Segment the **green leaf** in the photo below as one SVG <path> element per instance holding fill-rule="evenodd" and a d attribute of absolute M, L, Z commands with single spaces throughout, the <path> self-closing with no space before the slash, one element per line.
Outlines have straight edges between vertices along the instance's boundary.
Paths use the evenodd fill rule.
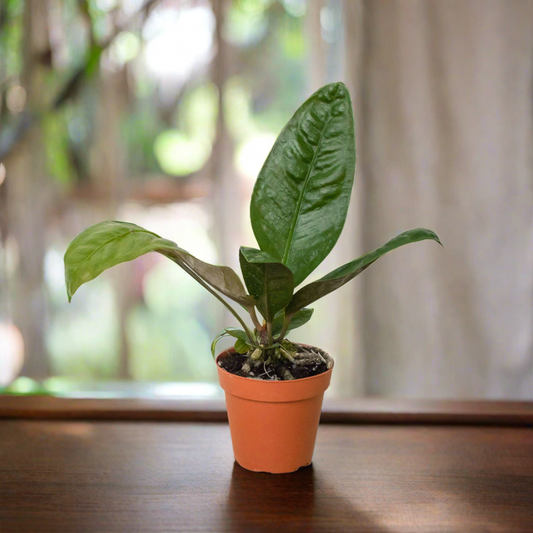
<path fill-rule="evenodd" d="M 105 270 L 123 262 L 132 260 L 151 251 L 170 250 L 176 249 L 176 244 L 140 227 L 129 223 L 109 221 L 91 226 L 76 237 L 69 246 L 64 256 L 67 292 L 69 301 L 79 287 L 83 284 L 95 278 Z"/>
<path fill-rule="evenodd" d="M 70 244 L 65 254 L 65 277 L 69 301 L 81 285 L 95 278 L 105 270 L 124 262 L 132 260 L 150 252 L 156 251 L 170 258 L 188 272 L 192 271 L 206 283 L 226 296 L 247 307 L 255 304 L 255 299 L 247 294 L 241 281 L 235 272 L 229 267 L 211 265 L 200 260 L 180 248 L 176 244 L 138 226 L 130 223 L 113 221 L 106 221 L 90 227 L 77 236 Z"/>
<path fill-rule="evenodd" d="M 237 342 L 242 342 L 248 344 L 249 340 L 246 333 L 242 330 L 237 328 L 229 327 L 223 330 L 216 336 L 211 345 L 211 352 L 214 358 L 215 356 L 215 352 L 217 343 L 224 337 L 231 336 L 237 339 Z"/>
<path fill-rule="evenodd" d="M 224 337 L 228 336 L 229 334 L 224 330 L 218 334 L 217 335 L 214 339 L 211 345 L 211 352 L 214 359 L 215 357 L 215 352 L 217 343 Z"/>
<path fill-rule="evenodd" d="M 240 339 L 239 339 L 235 342 L 234 349 L 240 354 L 244 354 L 248 352 L 250 348 L 250 346 L 244 341 Z"/>
<path fill-rule="evenodd" d="M 299 285 L 326 257 L 337 241 L 345 223 L 355 171 L 355 145 L 354 122 L 350 96 L 343 83 L 333 83 L 322 88 L 314 94 L 299 108 L 281 133 L 265 162 L 254 187 L 250 211 L 253 230 L 260 248 L 290 268 L 294 275 L 295 286 Z"/>
<path fill-rule="evenodd" d="M 248 309 L 252 307 L 257 303 L 253 296 L 247 294 L 241 280 L 234 270 L 226 266 L 218 266 L 205 263 L 179 247 L 171 251 L 163 250 L 161 253 L 175 262 L 187 271 L 190 269 L 196 274 L 205 282 L 226 296 Z"/>
<path fill-rule="evenodd" d="M 248 336 L 247 335 L 244 331 L 237 328 L 229 327 L 224 330 L 228 335 L 229 335 L 237 339 L 241 340 L 245 342 L 249 342 Z"/>
<path fill-rule="evenodd" d="M 310 320 L 314 310 L 309 308 L 305 308 L 296 312 L 292 318 L 289 326 L 288 331 L 299 328 L 305 324 Z M 273 335 L 275 336 L 281 333 L 285 316 L 285 312 L 281 312 L 276 315 L 273 324 Z"/>
<path fill-rule="evenodd" d="M 249 292 L 257 301 L 257 307 L 267 322 L 272 322 L 277 312 L 285 308 L 292 299 L 294 288 L 293 275 L 289 268 L 277 261 L 267 253 L 252 248 L 240 247 L 239 257 L 242 273 Z"/>
<path fill-rule="evenodd" d="M 299 310 L 339 288 L 362 272 L 378 259 L 387 253 L 397 248 L 411 243 L 429 239 L 437 242 L 441 244 L 437 235 L 433 232 L 426 229 L 419 228 L 404 232 L 395 237 L 379 248 L 363 256 L 336 269 L 319 280 L 309 284 L 298 290 L 284 312 L 290 316 L 296 314 Z"/>

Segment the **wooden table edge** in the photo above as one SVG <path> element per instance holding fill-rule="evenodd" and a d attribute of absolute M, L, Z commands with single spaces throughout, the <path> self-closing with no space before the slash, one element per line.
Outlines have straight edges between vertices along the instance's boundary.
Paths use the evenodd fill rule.
<path fill-rule="evenodd" d="M 325 424 L 354 424 L 457 425 L 533 426 L 533 402 L 488 401 L 420 400 L 374 398 L 363 398 L 350 400 L 325 400 L 320 421 Z M 53 420 L 69 420 L 173 422 L 227 422 L 224 400 L 166 400 L 144 399 L 88 399 L 41 396 L 22 397 L 10 396 L 0 396 L 0 419 Z"/>

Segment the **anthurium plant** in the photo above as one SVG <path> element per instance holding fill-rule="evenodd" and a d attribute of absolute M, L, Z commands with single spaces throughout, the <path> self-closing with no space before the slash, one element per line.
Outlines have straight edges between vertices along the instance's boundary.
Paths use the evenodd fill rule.
<path fill-rule="evenodd" d="M 215 339 L 211 348 L 214 356 L 217 341 L 227 335 L 235 338 L 235 352 L 247 355 L 247 362 L 267 364 L 272 368 L 293 363 L 298 351 L 297 346 L 287 340 L 287 333 L 310 321 L 313 311 L 310 305 L 349 282 L 385 254 L 403 245 L 429 239 L 440 243 L 436 234 L 430 230 L 418 228 L 403 232 L 375 250 L 337 268 L 322 278 L 301 286 L 334 247 L 344 226 L 354 179 L 355 163 L 355 140 L 353 112 L 349 93 L 343 83 L 333 83 L 325 86 L 312 95 L 295 113 L 278 137 L 260 172 L 253 191 L 250 212 L 252 226 L 259 248 L 240 247 L 239 258 L 244 284 L 235 271 L 228 267 L 209 264 L 195 257 L 175 243 L 132 223 L 113 221 L 102 222 L 88 228 L 74 239 L 65 253 L 65 275 L 69 301 L 81 285 L 95 278 L 105 270 L 150 252 L 158 252 L 177 264 L 216 298 L 229 310 L 241 327 L 227 327 Z M 249 316 L 248 324 L 237 311 L 246 310 Z M 290 372 L 274 379 L 292 379 Z"/>

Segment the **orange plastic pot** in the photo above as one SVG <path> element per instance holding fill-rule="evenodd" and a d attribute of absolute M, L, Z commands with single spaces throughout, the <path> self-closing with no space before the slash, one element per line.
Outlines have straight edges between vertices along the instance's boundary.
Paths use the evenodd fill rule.
<path fill-rule="evenodd" d="M 274 473 L 289 473 L 311 464 L 324 394 L 330 383 L 332 368 L 323 373 L 313 377 L 288 381 L 265 381 L 236 376 L 222 369 L 218 364 L 218 360 L 234 351 L 230 349 L 223 352 L 217 356 L 217 367 L 220 384 L 225 391 L 226 403 L 235 459 L 242 467 L 252 471 Z"/>

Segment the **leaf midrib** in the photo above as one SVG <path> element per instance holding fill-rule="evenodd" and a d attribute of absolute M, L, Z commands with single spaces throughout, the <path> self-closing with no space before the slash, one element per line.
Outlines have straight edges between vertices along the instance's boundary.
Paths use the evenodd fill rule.
<path fill-rule="evenodd" d="M 299 216 L 304 195 L 306 191 L 316 159 L 320 150 L 326 128 L 331 118 L 331 105 L 328 110 L 328 115 L 320 134 L 320 136 L 315 153 L 309 167 L 298 201 L 291 225 L 284 253 L 282 259 L 282 263 L 286 265 L 292 244 L 296 224 Z M 340 84 L 337 88 L 336 92 L 332 99 L 332 103 L 336 99 L 340 89 Z"/>

